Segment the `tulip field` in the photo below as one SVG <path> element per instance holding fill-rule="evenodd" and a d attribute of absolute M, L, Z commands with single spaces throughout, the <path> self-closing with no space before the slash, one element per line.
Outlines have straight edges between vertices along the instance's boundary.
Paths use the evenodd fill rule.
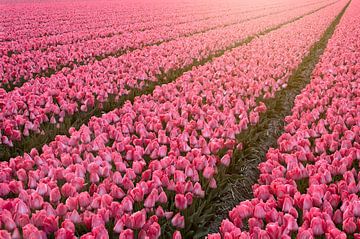
<path fill-rule="evenodd" d="M 159 0 L 57 1 L 0 0 L 0 239 L 137 239 L 179 239 L 183 238 L 234 239 L 305 239 L 320 238 L 333 239 L 360 238 L 360 0 L 225 0 L 163 1 Z"/>

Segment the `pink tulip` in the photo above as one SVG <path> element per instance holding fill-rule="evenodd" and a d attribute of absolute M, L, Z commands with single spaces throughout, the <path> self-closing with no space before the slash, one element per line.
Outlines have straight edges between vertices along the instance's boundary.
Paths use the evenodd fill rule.
<path fill-rule="evenodd" d="M 78 202 L 80 207 L 84 207 L 85 208 L 90 205 L 90 198 L 91 200 L 89 193 L 87 192 L 81 192 L 78 196 Z"/>
<path fill-rule="evenodd" d="M 187 199 L 184 195 L 180 194 L 176 194 L 175 199 L 175 204 L 176 208 L 180 209 L 178 210 L 183 210 L 187 208 Z"/>
<path fill-rule="evenodd" d="M 23 227 L 23 237 L 31 239 L 39 238 L 40 239 L 46 239 L 46 236 L 44 232 L 39 230 L 34 226 L 31 224 L 27 224 L 27 225 Z"/>
<path fill-rule="evenodd" d="M 158 197 L 158 191 L 155 189 L 154 188 L 145 200 L 144 205 L 144 206 L 148 208 L 151 208 L 155 206 L 156 201 Z"/>
<path fill-rule="evenodd" d="M 10 190 L 10 189 L 9 185 L 4 183 L 0 183 L 0 196 L 3 197 L 9 194 Z"/>
<path fill-rule="evenodd" d="M 271 239 L 279 238 L 280 236 L 281 230 L 280 226 L 276 223 L 270 223 L 266 225 L 266 230 L 268 234 Z"/>
<path fill-rule="evenodd" d="M 75 224 L 79 223 L 81 222 L 81 218 L 77 211 L 75 210 L 73 210 L 69 215 L 69 219 Z"/>
<path fill-rule="evenodd" d="M 266 213 L 264 209 L 264 205 L 263 204 L 261 205 L 259 204 L 255 206 L 254 211 L 254 217 L 259 218 L 265 218 L 265 215 Z"/>
<path fill-rule="evenodd" d="M 7 239 L 11 239 L 12 238 L 10 233 L 8 231 L 4 230 L 0 230 L 0 238 Z"/>
<path fill-rule="evenodd" d="M 179 213 L 177 213 L 171 220 L 172 225 L 175 227 L 180 228 L 184 228 L 185 226 L 184 216 L 180 216 L 182 215 Z"/>
<path fill-rule="evenodd" d="M 62 187 L 61 190 L 61 194 L 65 197 L 69 197 L 74 196 L 76 191 L 75 187 L 74 187 L 70 184 L 69 183 L 65 183 Z"/>
<path fill-rule="evenodd" d="M 357 201 L 353 203 L 353 208 L 354 206 L 353 212 L 355 217 L 360 217 L 360 201 Z"/>
<path fill-rule="evenodd" d="M 207 179 L 208 179 L 212 178 L 215 173 L 215 170 L 211 167 L 205 167 L 204 171 L 203 172 L 203 176 Z"/>
<path fill-rule="evenodd" d="M 130 219 L 132 222 L 132 226 L 134 229 L 138 229 L 142 228 L 145 223 L 146 219 L 146 211 L 144 210 L 140 211 L 139 211 L 131 215 Z"/>
<path fill-rule="evenodd" d="M 73 232 L 69 231 L 65 230 L 67 229 L 61 228 L 55 233 L 55 238 L 58 239 L 74 239 L 76 238 Z"/>
<path fill-rule="evenodd" d="M 43 226 L 43 230 L 48 234 L 53 233 L 58 230 L 58 220 L 53 216 L 49 216 L 44 219 Z"/>
<path fill-rule="evenodd" d="M 226 166 L 229 166 L 230 164 L 231 159 L 229 155 L 227 154 L 225 154 L 221 159 L 221 163 Z"/>
<path fill-rule="evenodd" d="M 123 231 L 122 231 L 119 236 L 119 239 L 134 239 L 134 234 L 132 230 L 131 229 L 127 229 Z"/>
<path fill-rule="evenodd" d="M 295 231 L 298 230 L 298 225 L 294 217 L 289 214 L 285 214 L 284 217 L 284 222 L 287 230 L 291 231 Z M 314 225 L 316 222 L 317 221 L 314 221 Z M 313 228 L 312 226 L 313 230 L 316 230 Z"/>
<path fill-rule="evenodd" d="M 212 233 L 214 234 L 210 234 L 206 237 L 209 239 L 221 239 L 221 235 L 218 233 Z"/>
<path fill-rule="evenodd" d="M 16 225 L 14 221 L 11 217 L 11 214 L 3 214 L 2 216 L 1 214 L 1 219 L 4 224 L 5 229 L 8 231 L 13 231 L 16 227 Z"/>
<path fill-rule="evenodd" d="M 182 239 L 181 233 L 179 231 L 175 231 L 173 234 L 172 239 Z"/>
<path fill-rule="evenodd" d="M 312 231 L 313 230 L 307 229 L 309 230 L 304 230 L 300 231 L 299 229 L 299 233 L 296 238 L 299 239 L 309 239 L 313 238 Z"/>
<path fill-rule="evenodd" d="M 67 219 L 66 219 L 62 222 L 61 227 L 66 229 L 67 231 L 72 232 L 74 233 L 75 231 L 75 226 L 72 221 L 71 221 Z"/>

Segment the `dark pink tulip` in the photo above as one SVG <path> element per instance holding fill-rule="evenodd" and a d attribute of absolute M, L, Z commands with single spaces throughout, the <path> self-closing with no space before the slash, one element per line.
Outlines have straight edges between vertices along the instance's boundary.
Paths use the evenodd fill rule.
<path fill-rule="evenodd" d="M 182 194 L 176 194 L 175 199 L 175 204 L 176 208 L 180 209 L 178 210 L 183 210 L 187 208 L 187 198 Z"/>
<path fill-rule="evenodd" d="M 355 219 L 351 217 L 346 219 L 345 219 L 342 224 L 343 229 L 346 233 L 351 234 L 355 232 L 357 228 L 357 226 L 354 220 Z"/>
<path fill-rule="evenodd" d="M 67 219 L 66 219 L 62 222 L 61 227 L 66 229 L 67 231 L 72 232 L 74 233 L 75 231 L 75 226 L 73 222 Z"/>

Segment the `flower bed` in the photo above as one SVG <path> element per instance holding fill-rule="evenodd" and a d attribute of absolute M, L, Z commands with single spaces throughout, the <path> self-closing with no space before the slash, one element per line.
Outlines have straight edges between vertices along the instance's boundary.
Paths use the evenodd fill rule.
<path fill-rule="evenodd" d="M 0 164 L 1 224 L 5 230 L 1 231 L 4 238 L 12 236 L 18 239 L 21 234 L 26 238 L 45 238 L 53 233 L 56 238 L 101 238 L 115 237 L 124 238 L 156 238 L 172 233 L 175 238 L 180 238 L 186 227 L 186 213 L 195 201 L 205 197 L 207 191 L 217 187 L 215 176 L 230 163 L 233 150 L 242 146 L 236 142 L 236 135 L 259 120 L 259 113 L 267 111 L 263 103 L 255 103 L 258 97 L 273 97 L 274 92 L 286 87 L 287 78 L 308 52 L 312 44 L 320 38 L 323 32 L 345 4 L 343 0 L 333 6 L 323 9 L 258 38 L 244 46 L 236 48 L 211 62 L 186 73 L 174 82 L 157 87 L 151 95 L 137 97 L 133 103 L 128 102 L 122 107 L 98 118 L 94 117 L 77 131 L 71 128 L 69 137 L 57 135 L 56 140 L 44 146 L 41 155 L 35 150 Z"/>
<path fill-rule="evenodd" d="M 335 238 L 358 238 L 360 235 L 358 206 L 360 205 L 358 196 L 359 188 L 360 132 L 359 63 L 359 52 L 358 48 L 360 31 L 358 29 L 360 3 L 352 2 L 337 28 L 312 76 L 311 82 L 296 99 L 291 116 L 286 117 L 285 133 L 278 139 L 278 148 L 269 150 L 266 157 L 266 161 L 259 165 L 260 176 L 257 184 L 253 186 L 254 199 L 242 202 L 229 212 L 229 219 L 222 221 L 219 234 L 211 234 L 207 238 L 291 238 L 314 238 L 318 237 Z"/>
<path fill-rule="evenodd" d="M 48 78 L 37 78 L 28 82 L 21 87 L 7 93 L 0 91 L 0 128 L 1 144 L 12 146 L 14 141 L 20 141 L 24 136 L 28 136 L 32 132 L 41 133 L 41 126 L 45 123 L 56 124 L 79 111 L 86 112 L 94 108 L 96 103 L 105 104 L 112 96 L 115 103 L 120 96 L 129 94 L 132 90 L 141 89 L 149 83 L 158 81 L 158 75 L 193 65 L 197 61 L 207 58 L 211 58 L 212 55 L 242 43 L 248 37 L 293 20 L 309 12 L 309 9 L 299 9 L 257 19 L 248 22 L 210 31 L 202 34 L 186 38 L 182 38 L 159 45 L 149 47 L 126 54 L 116 58 L 108 58 L 98 62 L 77 68 L 72 71 L 63 71 Z M 333 9 L 338 7 L 339 3 L 334 4 L 328 7 Z"/>

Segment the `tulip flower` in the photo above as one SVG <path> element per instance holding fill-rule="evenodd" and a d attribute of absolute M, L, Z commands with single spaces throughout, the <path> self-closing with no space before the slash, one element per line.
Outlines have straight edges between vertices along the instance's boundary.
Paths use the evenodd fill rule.
<path fill-rule="evenodd" d="M 180 216 L 182 215 L 179 213 L 177 213 L 171 220 L 173 226 L 179 228 L 184 228 L 185 226 L 184 216 Z"/>

